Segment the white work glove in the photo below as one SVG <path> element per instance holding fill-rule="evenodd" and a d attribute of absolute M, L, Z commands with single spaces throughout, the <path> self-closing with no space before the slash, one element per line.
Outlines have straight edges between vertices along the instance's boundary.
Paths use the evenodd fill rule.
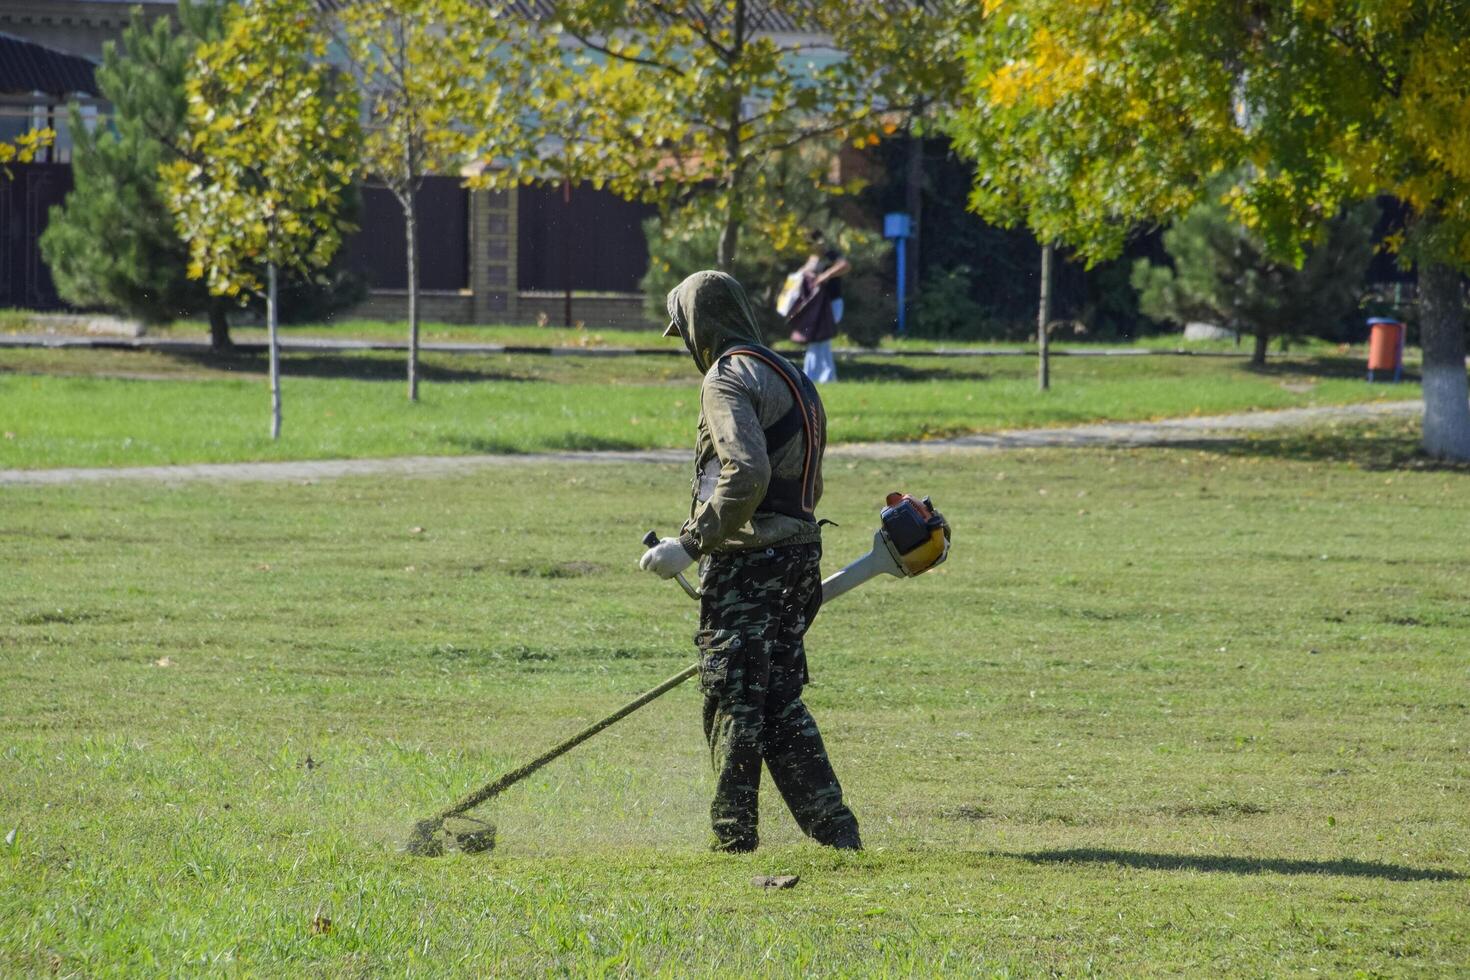
<path fill-rule="evenodd" d="M 664 579 L 670 579 L 690 566 L 695 560 L 685 549 L 678 539 L 665 537 L 648 549 L 639 561 L 640 569 L 652 572 Z"/>

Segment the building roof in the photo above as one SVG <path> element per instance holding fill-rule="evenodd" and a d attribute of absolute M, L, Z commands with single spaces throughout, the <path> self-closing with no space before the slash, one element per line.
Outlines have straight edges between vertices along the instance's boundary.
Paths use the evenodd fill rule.
<path fill-rule="evenodd" d="M 810 24 L 800 14 L 803 8 L 809 9 L 815 6 L 817 0 L 802 0 L 802 2 L 777 5 L 761 0 L 751 0 L 747 7 L 748 29 L 756 32 L 797 33 L 810 29 Z M 520 14 L 540 18 L 552 15 L 556 5 L 554 0 L 512 0 L 511 7 Z M 710 13 L 711 21 L 719 26 L 726 26 L 731 14 L 727 11 L 717 7 Z"/>
<path fill-rule="evenodd" d="M 747 8 L 748 29 L 755 32 L 786 33 L 800 33 L 811 30 L 811 24 L 803 14 L 814 9 L 820 0 L 802 0 L 796 3 L 773 4 L 770 0 L 751 0 Z M 555 15 L 556 0 L 509 0 L 508 4 L 501 0 L 480 0 L 484 5 L 506 6 L 513 14 L 536 19 L 544 19 Z M 320 8 L 328 10 L 335 10 L 352 5 L 356 0 L 315 0 Z M 725 26 L 730 16 L 729 11 L 718 7 L 710 12 L 711 22 L 718 26 Z"/>
<path fill-rule="evenodd" d="M 99 94 L 95 79 L 95 65 L 87 59 L 61 52 L 5 34 L 0 34 L 0 93 L 22 93 L 41 92 L 54 95 L 65 95 L 74 93 Z"/>

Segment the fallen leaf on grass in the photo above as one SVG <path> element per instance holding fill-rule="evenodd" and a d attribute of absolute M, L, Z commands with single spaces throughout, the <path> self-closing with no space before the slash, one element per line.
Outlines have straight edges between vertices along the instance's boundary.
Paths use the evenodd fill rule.
<path fill-rule="evenodd" d="M 164 668 L 175 666 L 175 662 L 168 656 L 164 656 L 152 662 L 153 666 Z"/>
<path fill-rule="evenodd" d="M 791 889 L 800 881 L 799 875 L 784 875 L 770 876 L 760 875 L 752 878 L 752 884 L 757 887 L 769 889 Z"/>
<path fill-rule="evenodd" d="M 5 844 L 9 847 L 13 847 L 18 833 L 18 826 L 11 829 L 5 836 Z"/>

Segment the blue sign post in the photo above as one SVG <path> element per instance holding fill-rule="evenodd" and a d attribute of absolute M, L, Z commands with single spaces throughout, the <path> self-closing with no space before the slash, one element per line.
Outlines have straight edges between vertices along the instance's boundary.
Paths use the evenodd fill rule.
<path fill-rule="evenodd" d="M 884 237 L 895 240 L 897 263 L 897 335 L 904 336 L 906 328 L 905 320 L 906 302 L 905 296 L 906 282 L 906 241 L 911 235 L 911 219 L 909 214 L 901 212 L 895 212 L 884 215 Z"/>

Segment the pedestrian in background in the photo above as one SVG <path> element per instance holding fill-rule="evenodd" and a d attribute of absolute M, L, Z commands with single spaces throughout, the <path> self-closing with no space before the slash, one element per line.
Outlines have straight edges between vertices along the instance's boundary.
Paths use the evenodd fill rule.
<path fill-rule="evenodd" d="M 800 298 L 787 317 L 792 328 L 791 339 L 806 346 L 803 370 L 814 383 L 824 383 L 837 380 L 831 344 L 843 315 L 842 277 L 851 270 L 851 265 L 839 249 L 827 246 L 824 234 L 819 230 L 812 230 L 808 237 L 811 247 L 811 254 L 799 272 L 803 280 Z"/>

